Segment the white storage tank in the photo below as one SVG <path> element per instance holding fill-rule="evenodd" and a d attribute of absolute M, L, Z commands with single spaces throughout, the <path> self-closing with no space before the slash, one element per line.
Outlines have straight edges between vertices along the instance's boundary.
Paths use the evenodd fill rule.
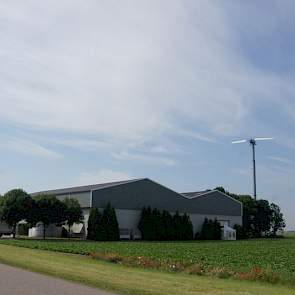
<path fill-rule="evenodd" d="M 53 224 L 50 224 L 50 225 L 46 227 L 46 237 L 61 237 L 62 235 L 62 228 L 61 226 L 57 226 Z M 43 224 L 40 222 L 36 224 L 36 227 L 33 227 L 29 229 L 29 237 L 36 238 L 42 238 L 43 236 Z"/>

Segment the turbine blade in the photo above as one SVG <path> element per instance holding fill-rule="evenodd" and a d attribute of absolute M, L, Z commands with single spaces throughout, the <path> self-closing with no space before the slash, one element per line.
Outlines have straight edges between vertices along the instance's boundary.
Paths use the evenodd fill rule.
<path fill-rule="evenodd" d="M 264 138 L 256 138 L 253 140 L 258 141 L 271 140 L 275 139 L 271 137 L 266 137 Z"/>
<path fill-rule="evenodd" d="M 244 143 L 248 141 L 246 140 L 236 140 L 238 141 L 233 141 L 232 144 Z"/>

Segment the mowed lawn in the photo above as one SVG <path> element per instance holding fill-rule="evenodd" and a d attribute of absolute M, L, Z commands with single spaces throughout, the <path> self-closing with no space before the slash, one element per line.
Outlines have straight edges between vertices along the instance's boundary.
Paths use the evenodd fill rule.
<path fill-rule="evenodd" d="M 100 242 L 57 240 L 49 240 L 45 241 L 39 240 L 0 240 L 0 243 L 5 244 L 37 249 L 86 255 L 91 253 L 102 252 L 114 253 L 128 257 L 145 257 L 155 260 L 173 262 L 202 264 L 206 267 L 224 267 L 231 270 L 240 272 L 244 271 L 246 272 L 256 267 L 270 270 L 281 275 L 285 281 L 295 284 L 295 237 L 291 236 L 283 239 L 267 239 L 232 241 L 169 242 Z"/>
<path fill-rule="evenodd" d="M 49 275 L 113 291 L 119 294 L 142 295 L 194 295 L 278 295 L 276 294 L 285 295 L 294 294 L 295 289 L 284 286 L 245 281 L 219 279 L 179 273 L 173 273 L 127 267 L 122 265 L 108 263 L 92 259 L 88 256 L 60 253 L 48 251 L 24 248 L 0 244 L 0 262 Z"/>

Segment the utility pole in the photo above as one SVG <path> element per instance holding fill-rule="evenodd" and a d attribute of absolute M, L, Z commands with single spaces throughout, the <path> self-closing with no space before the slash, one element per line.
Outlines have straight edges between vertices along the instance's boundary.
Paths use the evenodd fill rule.
<path fill-rule="evenodd" d="M 252 144 L 253 160 L 253 183 L 254 197 L 255 201 L 257 199 L 257 195 L 256 182 L 256 166 L 255 151 L 255 147 L 256 143 L 255 139 L 251 139 L 250 142 L 251 146 Z"/>
<path fill-rule="evenodd" d="M 260 141 L 270 140 L 274 139 L 270 137 L 265 137 L 263 138 L 252 138 L 248 140 L 246 139 L 233 141 L 232 144 L 237 144 L 249 142 L 249 143 L 252 147 L 253 159 L 253 185 L 254 195 L 253 195 L 255 200 L 257 200 L 257 196 L 256 179 L 256 166 L 255 151 L 255 147 L 257 143 L 255 142 Z"/>

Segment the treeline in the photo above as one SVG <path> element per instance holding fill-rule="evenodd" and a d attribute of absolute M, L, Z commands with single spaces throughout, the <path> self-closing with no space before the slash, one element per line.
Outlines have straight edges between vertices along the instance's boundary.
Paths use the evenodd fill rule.
<path fill-rule="evenodd" d="M 15 237 L 17 225 L 21 221 L 26 221 L 31 226 L 35 226 L 38 222 L 42 222 L 43 226 L 43 237 L 45 240 L 46 234 L 46 227 L 51 224 L 59 225 L 66 224 L 69 228 L 69 238 L 71 235 L 71 228 L 74 223 L 81 223 L 84 218 L 80 204 L 76 199 L 66 198 L 62 201 L 51 195 L 40 195 L 33 198 L 27 193 L 20 189 L 15 189 L 8 192 L 2 197 L 0 197 L 0 220 L 8 224 L 12 229 L 13 237 Z"/>
<path fill-rule="evenodd" d="M 266 200 L 262 199 L 256 200 L 249 195 L 242 195 L 231 193 L 227 191 L 222 187 L 217 187 L 216 189 L 239 201 L 243 203 L 243 226 L 237 225 L 234 227 L 237 232 L 237 239 L 256 238 L 269 236 L 270 237 L 276 237 L 279 231 L 281 231 L 286 227 L 283 215 L 279 206 Z"/>
<path fill-rule="evenodd" d="M 115 241 L 120 239 L 119 231 L 119 227 L 116 215 L 115 209 L 114 209 L 109 202 L 101 214 L 100 209 L 94 208 L 91 209 L 88 221 L 88 228 L 87 239 L 98 241 Z"/>
<path fill-rule="evenodd" d="M 142 209 L 141 217 L 138 226 L 139 231 L 140 229 L 142 239 L 145 240 L 193 240 L 193 226 L 190 219 L 189 215 L 185 214 L 181 216 L 177 211 L 173 216 L 167 211 L 161 211 L 157 209 L 152 209 L 150 207 Z"/>

